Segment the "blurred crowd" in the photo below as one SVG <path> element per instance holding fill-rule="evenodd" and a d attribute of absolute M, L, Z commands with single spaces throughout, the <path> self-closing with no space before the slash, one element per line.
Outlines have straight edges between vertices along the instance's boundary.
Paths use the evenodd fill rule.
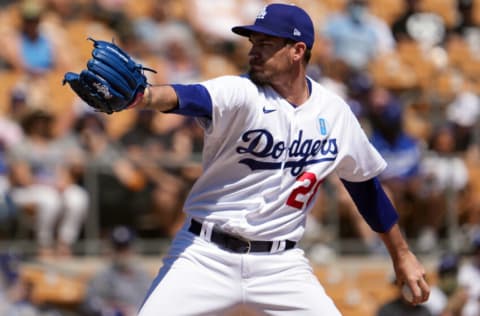
<path fill-rule="evenodd" d="M 61 83 L 65 71 L 79 72 L 84 68 L 92 48 L 88 36 L 98 40 L 114 40 L 140 63 L 158 72 L 146 74 L 151 84 L 196 82 L 225 74 L 242 74 L 247 68 L 248 42 L 230 31 L 232 26 L 250 23 L 268 0 L 76 0 L 1 0 L 0 6 L 0 239 L 7 240 L 30 238 L 37 246 L 39 258 L 72 257 L 77 242 L 93 231 L 98 238 L 107 238 L 118 225 L 126 226 L 142 238 L 171 238 L 183 221 L 182 202 L 190 187 L 201 172 L 202 130 L 193 119 L 143 110 L 130 110 L 109 116 L 93 111 Z M 324 0 L 308 1 L 287 1 L 304 7 L 314 19 L 317 37 L 308 71 L 310 76 L 336 92 L 348 102 L 375 146 L 389 163 L 380 178 L 399 211 L 401 226 L 418 251 L 427 253 L 443 250 L 441 240 L 457 240 L 445 246 L 457 251 L 467 251 L 480 229 L 480 0 Z M 337 178 L 326 180 L 312 213 L 306 236 L 307 241 L 328 242 L 328 232 L 335 226 L 338 238 L 360 239 L 366 251 L 381 252 L 377 236 L 365 225 Z"/>

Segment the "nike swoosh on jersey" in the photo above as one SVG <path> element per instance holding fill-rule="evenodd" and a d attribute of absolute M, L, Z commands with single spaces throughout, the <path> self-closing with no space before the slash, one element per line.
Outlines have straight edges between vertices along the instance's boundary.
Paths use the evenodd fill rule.
<path fill-rule="evenodd" d="M 267 114 L 273 112 L 277 111 L 275 110 L 277 109 L 272 108 L 274 109 L 268 109 L 265 105 L 263 108 L 263 113 Z"/>

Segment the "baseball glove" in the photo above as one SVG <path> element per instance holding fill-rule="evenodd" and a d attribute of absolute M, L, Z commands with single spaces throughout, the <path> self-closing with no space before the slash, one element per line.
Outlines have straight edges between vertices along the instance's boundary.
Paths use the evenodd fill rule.
<path fill-rule="evenodd" d="M 87 63 L 87 68 L 83 70 L 79 74 L 68 72 L 64 75 L 63 84 L 68 83 L 72 89 L 80 98 L 97 111 L 104 112 L 110 114 L 126 109 L 136 102 L 143 95 L 144 91 L 148 85 L 147 79 L 144 74 L 144 70 L 155 72 L 154 70 L 144 67 L 136 62 L 125 52 L 114 43 L 99 41 L 89 38 L 94 44 L 94 48 L 92 52 L 92 58 Z"/>

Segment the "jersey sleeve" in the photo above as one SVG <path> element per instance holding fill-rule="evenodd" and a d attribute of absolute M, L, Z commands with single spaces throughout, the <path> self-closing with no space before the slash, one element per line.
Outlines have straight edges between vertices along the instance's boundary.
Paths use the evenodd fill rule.
<path fill-rule="evenodd" d="M 209 94 L 205 87 L 200 84 L 193 84 L 187 85 L 177 84 L 173 84 L 172 87 L 177 95 L 178 99 L 177 107 L 173 109 L 166 112 L 167 113 L 172 113 L 184 115 L 189 116 L 211 119 L 212 105 L 211 99 Z"/>
<path fill-rule="evenodd" d="M 375 177 L 369 180 L 360 182 L 350 182 L 342 179 L 342 183 L 347 190 L 360 213 L 372 229 L 377 232 L 382 233 L 389 231 L 394 224 L 398 221 L 399 216 L 392 203 L 384 191 L 377 177 Z"/>
<path fill-rule="evenodd" d="M 205 88 L 210 96 L 212 105 L 211 116 L 210 120 L 202 120 L 201 122 L 205 129 L 205 133 L 212 134 L 221 136 L 232 127 L 233 120 L 238 124 L 247 117 L 249 111 L 248 109 L 249 101 L 252 97 L 253 93 L 256 93 L 255 86 L 247 79 L 240 76 L 221 76 L 201 83 Z"/>
<path fill-rule="evenodd" d="M 238 108 L 243 107 L 242 112 L 246 109 L 242 106 L 248 104 L 247 101 L 254 91 L 253 85 L 247 78 L 240 76 L 223 76 L 195 84 L 186 84 L 188 85 L 177 84 L 171 85 L 178 97 L 178 106 L 167 112 L 196 117 L 201 125 L 207 133 L 211 133 L 215 130 L 220 136 L 224 130 L 230 126 L 231 120 L 236 119 L 241 119 L 243 113 L 239 113 Z"/>
<path fill-rule="evenodd" d="M 340 126 L 342 138 L 340 140 L 340 162 L 336 170 L 337 175 L 342 179 L 353 182 L 361 182 L 372 178 L 380 174 L 386 168 L 387 163 L 371 143 L 368 138 L 357 119 L 346 103 L 343 115 L 342 122 Z"/>

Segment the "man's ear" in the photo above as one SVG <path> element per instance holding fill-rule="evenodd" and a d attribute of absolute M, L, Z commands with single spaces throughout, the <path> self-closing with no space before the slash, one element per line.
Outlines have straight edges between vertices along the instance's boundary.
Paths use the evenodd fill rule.
<path fill-rule="evenodd" d="M 306 44 L 302 42 L 296 42 L 293 46 L 294 50 L 294 53 L 293 57 L 294 61 L 299 61 L 303 60 L 303 57 L 307 49 Z"/>

